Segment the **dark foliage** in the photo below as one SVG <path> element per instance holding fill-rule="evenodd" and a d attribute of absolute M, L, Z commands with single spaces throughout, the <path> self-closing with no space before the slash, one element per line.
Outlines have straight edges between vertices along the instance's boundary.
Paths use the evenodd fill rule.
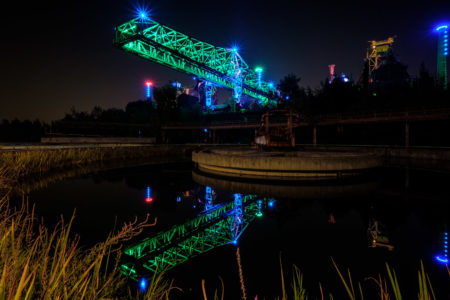
<path fill-rule="evenodd" d="M 0 141 L 5 142 L 39 142 L 41 137 L 44 133 L 45 129 L 49 126 L 41 123 L 38 119 L 32 122 L 28 120 L 20 121 L 17 119 L 12 120 L 11 122 L 5 119 L 0 125 Z"/>

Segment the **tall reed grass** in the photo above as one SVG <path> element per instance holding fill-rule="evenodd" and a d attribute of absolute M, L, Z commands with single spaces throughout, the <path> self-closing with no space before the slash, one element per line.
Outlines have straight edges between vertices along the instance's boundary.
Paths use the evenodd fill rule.
<path fill-rule="evenodd" d="M 289 289 L 288 284 L 285 278 L 282 261 L 280 255 L 280 264 L 281 296 L 276 297 L 276 300 L 298 300 L 319 299 L 323 300 L 346 299 L 355 300 L 374 299 L 387 300 L 391 299 L 400 300 L 405 299 L 402 295 L 403 293 L 399 285 L 397 276 L 394 270 L 386 263 L 386 269 L 387 277 L 380 274 L 376 277 L 365 278 L 364 282 L 374 282 L 377 291 L 375 294 L 372 289 L 365 289 L 360 281 L 355 283 L 348 268 L 346 273 L 342 273 L 340 269 L 332 258 L 331 260 L 346 293 L 346 298 L 335 298 L 332 293 L 326 294 L 321 283 L 318 283 L 320 298 L 310 298 L 307 290 L 304 285 L 304 275 L 297 266 L 293 265 L 292 276 Z M 417 300 L 437 300 L 429 277 L 425 270 L 422 261 L 418 273 L 418 284 L 414 286 L 417 291 Z M 220 294 L 217 289 L 212 297 L 208 297 L 205 287 L 205 279 L 202 283 L 203 299 L 224 300 L 224 288 L 223 280 Z M 253 299 L 268 299 L 256 295 Z M 414 285 L 409 285 L 407 290 L 411 291 Z M 450 278 L 450 270 L 449 272 L 449 280 Z"/>
<path fill-rule="evenodd" d="M 118 265 L 120 258 L 120 244 L 141 233 L 145 227 L 155 225 L 148 222 L 148 218 L 142 222 L 135 221 L 125 224 L 116 234 L 110 234 L 106 240 L 89 249 L 82 249 L 79 245 L 79 236 L 72 237 L 70 233 L 73 217 L 67 223 L 62 219 L 53 231 L 49 231 L 42 223 L 37 223 L 33 207 L 29 207 L 25 202 L 18 208 L 10 208 L 8 197 L 3 197 L 0 202 L 0 299 L 111 299 L 121 297 L 130 297 L 132 293 L 127 291 L 125 286 L 126 280 L 119 272 Z M 160 275 L 152 281 L 146 293 L 134 295 L 135 299 L 168 299 L 170 291 L 174 288 L 171 282 L 165 282 Z"/>
<path fill-rule="evenodd" d="M 0 152 L 0 176 L 3 178 L 15 179 L 25 177 L 31 174 L 42 174 L 51 170 L 62 169 L 77 166 L 88 165 L 94 162 L 117 160 L 125 160 L 143 158 L 159 157 L 167 155 L 174 155 L 173 151 L 168 148 L 154 147 L 101 147 L 97 148 L 77 148 L 53 150 L 40 150 L 18 151 Z"/>

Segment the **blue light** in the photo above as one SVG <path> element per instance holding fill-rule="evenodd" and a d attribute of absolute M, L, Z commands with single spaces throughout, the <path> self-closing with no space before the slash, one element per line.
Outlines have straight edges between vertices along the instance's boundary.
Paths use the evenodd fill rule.
<path fill-rule="evenodd" d="M 205 129 L 203 130 L 205 133 L 209 131 L 208 130 L 207 128 L 203 128 Z"/>
<path fill-rule="evenodd" d="M 235 245 L 237 245 L 237 240 L 233 240 L 232 243 Z"/>
<path fill-rule="evenodd" d="M 447 264 L 448 262 L 448 258 L 443 258 L 439 256 L 436 256 L 435 258 L 438 262 Z"/>
<path fill-rule="evenodd" d="M 345 77 L 344 79 L 343 77 L 343 81 L 347 83 L 348 81 L 349 83 L 349 79 Z"/>
<path fill-rule="evenodd" d="M 288 100 L 291 98 L 288 96 L 285 97 L 287 101 Z"/>
<path fill-rule="evenodd" d="M 147 99 L 150 99 L 151 97 L 151 87 L 152 86 L 148 85 L 146 87 L 146 95 Z"/>
<path fill-rule="evenodd" d="M 179 195 L 176 199 L 176 202 L 179 202 L 177 203 L 181 202 L 181 198 Z"/>
<path fill-rule="evenodd" d="M 232 49 L 233 52 L 238 52 L 239 50 L 240 49 L 236 46 L 233 46 Z"/>
<path fill-rule="evenodd" d="M 147 286 L 147 282 L 145 278 L 142 278 L 139 283 L 139 286 L 141 290 L 145 291 Z"/>
<path fill-rule="evenodd" d="M 274 201 L 269 201 L 268 204 L 269 207 L 273 207 L 274 205 Z"/>
<path fill-rule="evenodd" d="M 273 82 L 269 82 L 268 85 L 268 86 L 272 88 L 274 86 Z"/>
<path fill-rule="evenodd" d="M 447 29 L 448 27 L 448 25 L 441 25 L 437 27 L 435 27 L 437 28 L 434 30 L 439 31 L 442 29 Z"/>

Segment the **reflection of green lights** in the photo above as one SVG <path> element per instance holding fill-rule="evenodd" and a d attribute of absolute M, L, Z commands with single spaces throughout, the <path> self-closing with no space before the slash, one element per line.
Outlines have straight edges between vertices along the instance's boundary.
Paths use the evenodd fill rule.
<path fill-rule="evenodd" d="M 130 272 L 131 273 L 137 274 L 136 273 L 136 271 L 132 268 L 131 268 L 124 264 L 122 264 L 121 267 L 126 270 Z"/>
<path fill-rule="evenodd" d="M 373 93 L 373 96 L 377 96 L 377 94 L 375 93 Z"/>
<path fill-rule="evenodd" d="M 158 233 L 155 236 L 146 238 L 139 243 L 129 247 L 124 250 L 124 254 L 135 258 L 131 261 L 126 262 L 121 265 L 121 272 L 127 276 L 134 280 L 139 280 L 142 272 L 150 272 L 158 275 L 162 270 L 167 270 L 175 267 L 185 262 L 194 257 L 218 247 L 232 243 L 234 244 L 242 233 L 252 221 L 263 216 L 262 210 L 265 206 L 265 200 L 257 200 L 257 196 L 247 195 L 242 197 L 242 217 L 239 224 L 236 223 L 236 215 L 229 212 L 234 212 L 237 207 L 235 202 L 229 202 L 212 210 L 207 214 L 200 215 L 182 224 L 176 225 L 169 229 Z"/>

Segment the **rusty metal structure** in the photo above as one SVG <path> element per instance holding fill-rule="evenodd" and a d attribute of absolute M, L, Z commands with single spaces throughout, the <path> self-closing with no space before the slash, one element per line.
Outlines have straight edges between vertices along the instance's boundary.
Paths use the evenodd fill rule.
<path fill-rule="evenodd" d="M 270 147 L 293 148 L 295 147 L 295 136 L 293 133 L 293 128 L 296 127 L 300 120 L 299 114 L 295 113 L 291 110 L 270 110 L 262 115 L 260 127 L 255 132 L 255 144 L 262 147 Z"/>
<path fill-rule="evenodd" d="M 370 44 L 367 50 L 366 57 L 367 62 L 368 60 L 369 68 L 369 78 L 373 71 L 379 68 L 385 58 L 390 54 L 392 50 L 392 46 L 396 37 L 396 35 L 385 40 L 379 41 L 374 41 L 376 40 L 369 41 Z"/>

